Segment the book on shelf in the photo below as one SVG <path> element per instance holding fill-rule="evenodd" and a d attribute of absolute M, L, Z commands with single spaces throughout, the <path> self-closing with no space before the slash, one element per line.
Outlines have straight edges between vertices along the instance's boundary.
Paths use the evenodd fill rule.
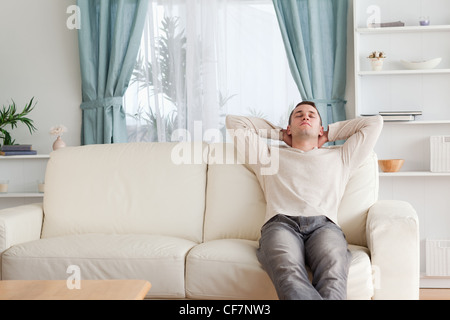
<path fill-rule="evenodd" d="M 0 156 L 26 156 L 37 155 L 37 151 L 33 150 L 29 150 L 27 151 L 0 151 Z"/>
<path fill-rule="evenodd" d="M 413 121 L 415 120 L 415 116 L 413 115 L 382 115 L 383 120 L 386 121 Z"/>
<path fill-rule="evenodd" d="M 383 116 L 385 115 L 390 116 L 396 115 L 397 116 L 402 116 L 411 115 L 415 116 L 422 115 L 422 111 L 380 111 L 379 114 Z"/>
<path fill-rule="evenodd" d="M 0 151 L 0 156 L 18 156 L 37 155 L 37 151 L 33 150 L 32 149 L 32 145 L 28 144 L 21 144 L 17 145 L 5 145 L 1 146 Z"/>
<path fill-rule="evenodd" d="M 378 114 L 382 116 L 383 120 L 387 122 L 404 121 L 414 121 L 416 116 L 418 116 L 422 115 L 422 111 L 380 111 Z M 361 116 L 373 116 L 377 114 L 375 114 L 361 114 Z"/>
<path fill-rule="evenodd" d="M 1 147 L 1 151 L 31 151 L 32 149 L 32 145 L 20 144 L 22 145 L 4 145 Z"/>
<path fill-rule="evenodd" d="M 394 21 L 392 22 L 374 23 L 369 24 L 368 27 L 371 28 L 378 28 L 395 27 L 404 27 L 405 25 L 405 23 L 401 21 Z"/>

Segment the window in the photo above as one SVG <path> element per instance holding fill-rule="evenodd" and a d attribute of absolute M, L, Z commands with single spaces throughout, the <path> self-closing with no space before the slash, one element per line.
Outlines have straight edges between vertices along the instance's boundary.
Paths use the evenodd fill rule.
<path fill-rule="evenodd" d="M 218 129 L 225 138 L 225 115 L 231 114 L 262 117 L 277 125 L 286 127 L 290 111 L 301 99 L 290 72 L 282 39 L 272 1 L 268 0 L 241 1 L 231 0 L 188 0 L 184 1 L 154 0 L 149 9 L 147 25 L 144 32 L 139 57 L 125 100 L 129 141 L 173 141 L 179 138 L 174 132 L 178 129 L 185 130 L 190 139 L 195 140 L 203 139 L 201 132 L 210 129 Z"/>

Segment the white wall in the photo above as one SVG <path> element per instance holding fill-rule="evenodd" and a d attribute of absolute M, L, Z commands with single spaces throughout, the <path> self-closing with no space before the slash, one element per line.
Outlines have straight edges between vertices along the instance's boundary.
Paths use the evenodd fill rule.
<path fill-rule="evenodd" d="M 38 103 L 30 116 L 38 130 L 31 136 L 27 128 L 22 125 L 10 132 L 17 143 L 32 144 L 35 150 L 42 154 L 50 153 L 54 138 L 48 134 L 49 130 L 52 126 L 62 124 L 70 130 L 63 136 L 63 140 L 70 146 L 80 145 L 81 117 L 81 87 L 78 46 L 78 35 L 76 30 L 69 30 L 65 23 L 70 16 L 66 10 L 71 5 L 76 4 L 76 0 L 0 0 L 0 106 L 8 105 L 12 98 L 21 110 L 33 96 Z"/>

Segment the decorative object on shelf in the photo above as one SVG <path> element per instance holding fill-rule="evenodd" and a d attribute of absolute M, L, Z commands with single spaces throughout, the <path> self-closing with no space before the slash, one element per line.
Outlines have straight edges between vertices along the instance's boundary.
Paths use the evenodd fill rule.
<path fill-rule="evenodd" d="M 450 136 L 430 136 L 430 172 L 450 172 Z"/>
<path fill-rule="evenodd" d="M 419 22 L 420 26 L 429 26 L 430 24 L 430 18 L 427 16 L 422 16 L 419 18 Z"/>
<path fill-rule="evenodd" d="M 448 251 L 450 248 L 450 239 L 434 239 L 426 238 L 426 275 L 436 277 L 446 277 L 450 276 L 450 263 L 448 257 Z"/>
<path fill-rule="evenodd" d="M 381 71 L 382 69 L 384 60 L 386 57 L 384 53 L 385 52 L 374 51 L 367 57 L 371 60 L 372 70 L 375 71 Z"/>
<path fill-rule="evenodd" d="M 61 137 L 66 131 L 67 133 L 67 129 L 65 126 L 61 125 L 59 125 L 51 128 L 49 133 L 52 135 L 57 137 L 54 143 L 53 144 L 53 150 L 55 151 L 61 148 L 67 147 L 66 146 L 65 142 L 61 139 Z"/>
<path fill-rule="evenodd" d="M 425 61 L 419 61 L 413 62 L 415 61 L 409 62 L 410 61 L 401 60 L 401 62 L 405 68 L 412 70 L 416 70 L 433 69 L 439 65 L 441 63 L 442 59 L 440 56 L 439 58 L 437 58 Z"/>
<path fill-rule="evenodd" d="M 36 181 L 37 183 L 38 189 L 38 193 L 44 193 L 45 187 L 45 182 L 42 180 L 38 180 Z"/>
<path fill-rule="evenodd" d="M 14 145 L 15 141 L 11 137 L 10 133 L 5 129 L 8 125 L 12 129 L 16 128 L 19 122 L 25 124 L 28 128 L 31 135 L 36 129 L 33 124 L 33 120 L 32 120 L 26 116 L 34 109 L 36 103 L 33 105 L 34 96 L 19 114 L 17 110 L 14 100 L 8 107 L 3 106 L 0 110 L 0 139 L 2 139 L 2 145 Z"/>
<path fill-rule="evenodd" d="M 8 191 L 9 180 L 0 180 L 0 193 L 7 193 Z"/>
<path fill-rule="evenodd" d="M 384 160 L 378 160 L 378 162 L 380 169 L 384 172 L 398 172 L 404 163 L 404 159 L 388 159 Z"/>

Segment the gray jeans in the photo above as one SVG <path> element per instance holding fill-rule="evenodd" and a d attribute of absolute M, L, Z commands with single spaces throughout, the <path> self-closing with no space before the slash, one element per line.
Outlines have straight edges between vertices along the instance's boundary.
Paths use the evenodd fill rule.
<path fill-rule="evenodd" d="M 348 271 L 352 255 L 348 249 L 344 234 L 340 228 L 325 216 L 301 217 L 294 217 L 282 215 L 277 215 L 264 224 L 261 230 L 260 246 L 257 252 L 258 259 L 271 279 L 276 289 L 279 299 L 303 300 L 308 299 L 346 299 Z M 312 273 L 312 284 L 309 279 L 306 265 L 310 266 Z"/>

